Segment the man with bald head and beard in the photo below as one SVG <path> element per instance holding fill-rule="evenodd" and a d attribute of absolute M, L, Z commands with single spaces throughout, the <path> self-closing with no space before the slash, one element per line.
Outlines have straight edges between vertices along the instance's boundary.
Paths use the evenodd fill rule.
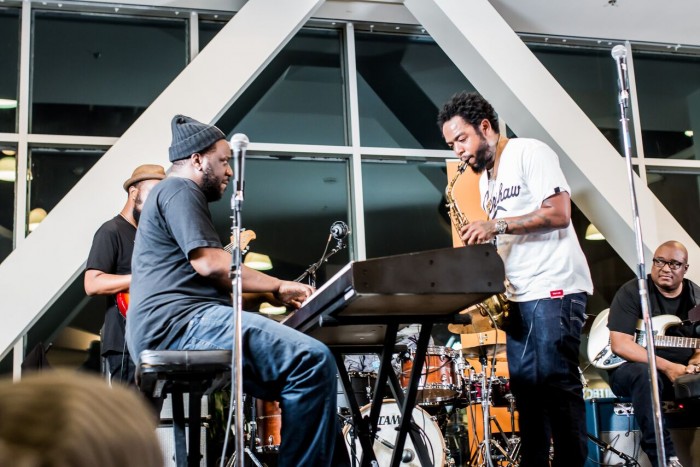
<path fill-rule="evenodd" d="M 134 248 L 131 306 L 127 322 L 127 340 L 132 357 L 136 362 L 142 350 L 231 350 L 233 346 L 233 311 L 231 298 L 232 284 L 230 277 L 231 255 L 224 250 L 212 220 L 208 204 L 221 198 L 233 173 L 230 165 L 232 150 L 221 129 L 178 114 L 171 121 L 172 140 L 168 155 L 172 164 L 167 177 L 154 188 L 144 206 Z M 336 366 L 333 356 L 324 344 L 308 336 L 260 315 L 244 312 L 241 318 L 243 341 L 243 388 L 247 395 L 270 401 L 280 401 L 282 424 L 279 466 L 331 466 L 336 430 Z M 298 308 L 314 290 L 308 285 L 278 279 L 242 265 L 242 291 L 266 295 L 268 300 Z"/>
<path fill-rule="evenodd" d="M 650 395 L 651 385 L 649 379 L 647 350 L 635 342 L 635 335 L 642 312 L 637 279 L 633 279 L 622 286 L 616 294 L 610 307 L 608 326 L 610 330 L 611 349 L 617 355 L 625 359 L 625 363 L 609 372 L 611 389 L 618 397 L 631 397 L 636 419 L 642 432 L 641 446 L 654 466 L 659 465 L 656 449 L 654 414 Z M 667 241 L 656 249 L 652 262 L 652 268 L 647 280 L 651 316 L 671 315 L 687 321 L 689 311 L 700 303 L 700 287 L 684 277 L 689 267 L 687 250 L 679 241 Z M 700 372 L 700 350 L 681 348 L 656 348 L 656 357 L 659 389 L 661 400 L 673 400 L 673 382 L 680 376 Z M 675 449 L 668 431 L 664 429 L 664 442 L 669 467 L 679 467 Z M 666 333 L 691 337 L 692 330 L 683 326 L 669 329 Z"/>

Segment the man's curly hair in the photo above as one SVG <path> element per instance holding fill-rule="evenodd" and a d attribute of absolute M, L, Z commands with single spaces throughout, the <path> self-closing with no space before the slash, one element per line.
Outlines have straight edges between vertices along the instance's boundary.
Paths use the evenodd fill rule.
<path fill-rule="evenodd" d="M 483 119 L 487 119 L 490 123 L 494 131 L 498 134 L 499 132 L 498 118 L 492 105 L 479 94 L 474 92 L 468 93 L 463 91 L 454 95 L 443 107 L 439 113 L 437 123 L 441 132 L 444 124 L 456 116 L 460 116 L 466 123 L 471 124 L 476 130 Z"/>

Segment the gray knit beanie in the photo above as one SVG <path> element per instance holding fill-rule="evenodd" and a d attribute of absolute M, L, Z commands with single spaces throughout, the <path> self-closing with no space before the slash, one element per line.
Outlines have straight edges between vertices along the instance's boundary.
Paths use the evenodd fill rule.
<path fill-rule="evenodd" d="M 193 154 L 207 148 L 216 142 L 221 139 L 225 139 L 224 133 L 215 126 L 205 124 L 184 115 L 176 115 L 171 122 L 172 136 L 172 141 L 169 151 L 169 160 L 172 162 L 178 160 L 187 158 Z"/>

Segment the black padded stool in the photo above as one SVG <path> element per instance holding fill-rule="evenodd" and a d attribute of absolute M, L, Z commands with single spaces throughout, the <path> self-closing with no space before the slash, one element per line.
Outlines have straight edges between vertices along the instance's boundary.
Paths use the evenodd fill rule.
<path fill-rule="evenodd" d="M 141 353 L 136 371 L 136 380 L 140 390 L 150 398 L 159 398 L 170 393 L 172 397 L 173 425 L 175 448 L 175 459 L 177 467 L 196 467 L 200 465 L 201 452 L 199 427 L 201 422 L 201 398 L 227 385 L 230 381 L 232 352 L 223 350 L 182 351 L 164 350 L 146 350 Z M 189 392 L 189 442 L 186 442 L 183 394 Z M 189 455 L 187 450 L 188 443 Z"/>
<path fill-rule="evenodd" d="M 677 378 L 674 384 L 675 398 L 679 401 L 687 401 L 696 402 L 700 401 L 700 374 L 686 374 Z"/>

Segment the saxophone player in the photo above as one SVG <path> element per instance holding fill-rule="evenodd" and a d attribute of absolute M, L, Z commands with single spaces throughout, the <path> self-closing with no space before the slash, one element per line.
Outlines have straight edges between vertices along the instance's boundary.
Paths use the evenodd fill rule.
<path fill-rule="evenodd" d="M 584 322 L 587 294 L 592 294 L 592 282 L 587 264 L 570 221 L 570 189 L 560 168 L 557 156 L 544 142 L 525 138 L 509 139 L 499 132 L 498 119 L 492 106 L 477 93 L 458 93 L 445 104 L 438 116 L 438 123 L 446 143 L 464 163 L 480 176 L 479 187 L 483 207 L 489 219 L 469 222 L 461 226 L 459 234 L 466 246 L 496 240 L 497 248 L 504 262 L 507 279 L 507 296 L 510 301 L 510 323 L 506 326 L 508 363 L 512 390 L 517 402 L 522 443 L 520 467 L 540 467 L 550 465 L 550 446 L 554 443 L 552 466 L 582 467 L 587 457 L 587 435 L 582 387 L 578 369 L 578 357 L 581 331 Z"/>

